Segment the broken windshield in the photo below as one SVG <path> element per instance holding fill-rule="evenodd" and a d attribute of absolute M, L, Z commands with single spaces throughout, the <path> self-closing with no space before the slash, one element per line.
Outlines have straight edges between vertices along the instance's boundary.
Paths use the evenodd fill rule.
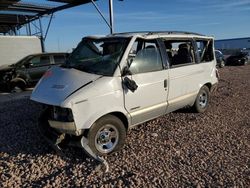
<path fill-rule="evenodd" d="M 66 65 L 66 67 L 70 68 L 74 68 L 86 72 L 101 75 L 108 76 L 112 76 L 114 72 L 117 67 L 129 41 L 129 38 L 102 38 L 98 39 L 88 38 L 84 38 L 82 41 L 72 53 L 68 59 Z"/>

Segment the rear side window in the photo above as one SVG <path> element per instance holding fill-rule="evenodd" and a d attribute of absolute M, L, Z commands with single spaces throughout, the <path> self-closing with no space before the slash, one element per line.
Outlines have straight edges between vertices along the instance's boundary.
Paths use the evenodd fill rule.
<path fill-rule="evenodd" d="M 63 55 L 54 55 L 54 60 L 55 64 L 63 64 L 65 61 L 65 56 Z"/>
<path fill-rule="evenodd" d="M 184 65 L 193 64 L 196 62 L 195 59 L 195 52 L 193 44 L 194 43 L 190 40 L 185 40 L 181 39 L 171 40 L 166 39 L 164 42 L 165 46 L 169 61 L 170 67 L 180 66 Z"/>
<path fill-rule="evenodd" d="M 138 39 L 134 44 L 130 52 L 129 57 L 130 70 L 132 74 L 136 74 L 150 72 L 159 71 L 163 69 L 163 66 L 160 51 L 159 46 L 156 40 L 147 40 Z"/>
<path fill-rule="evenodd" d="M 213 41 L 211 40 L 196 40 L 196 42 L 199 54 L 198 52 L 198 54 L 200 62 L 209 62 L 213 60 L 214 60 L 213 51 Z"/>

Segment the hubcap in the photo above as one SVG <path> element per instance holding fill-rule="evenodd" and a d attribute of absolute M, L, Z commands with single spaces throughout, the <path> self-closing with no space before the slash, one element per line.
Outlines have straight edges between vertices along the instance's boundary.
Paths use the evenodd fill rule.
<path fill-rule="evenodd" d="M 199 104 L 201 108 L 205 108 L 207 105 L 207 94 L 204 90 L 199 96 Z"/>
<path fill-rule="evenodd" d="M 106 125 L 105 125 L 99 129 L 95 137 L 95 146 L 98 151 L 102 153 L 108 153 L 112 151 L 116 146 L 118 142 L 119 136 L 117 128 L 114 125 L 108 124 Z"/>

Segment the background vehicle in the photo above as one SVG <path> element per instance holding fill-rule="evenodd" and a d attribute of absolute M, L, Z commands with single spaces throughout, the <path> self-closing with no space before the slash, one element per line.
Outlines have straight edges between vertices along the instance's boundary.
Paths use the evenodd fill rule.
<path fill-rule="evenodd" d="M 217 63 L 217 66 L 221 68 L 225 66 L 225 61 L 224 56 L 222 52 L 218 50 L 215 50 L 215 55 Z"/>
<path fill-rule="evenodd" d="M 121 33 L 104 36 L 84 37 L 77 47 L 68 58 L 64 66 L 51 68 L 41 79 L 31 95 L 31 100 L 47 105 L 47 108 L 39 120 L 39 127 L 50 142 L 59 147 L 64 143 L 76 141 L 80 142 L 83 149 L 97 155 L 106 155 L 118 150 L 124 145 L 128 128 L 132 127 L 178 109 L 191 105 L 196 112 L 204 112 L 208 107 L 210 96 L 218 81 L 216 73 L 216 61 L 214 55 L 214 45 L 212 37 L 186 32 L 146 32 L 142 33 Z"/>
<path fill-rule="evenodd" d="M 30 87 L 35 85 L 39 80 L 42 76 L 50 67 L 60 65 L 64 63 L 68 55 L 67 53 L 38 53 L 40 54 L 35 54 L 29 55 L 20 60 L 16 63 L 11 65 L 6 65 L 0 66 L 0 90 L 7 91 L 11 91 L 14 87 L 18 87 L 23 90 L 27 87 Z"/>
<path fill-rule="evenodd" d="M 248 51 L 238 51 L 236 52 L 232 55 L 227 58 L 226 64 L 229 65 L 246 65 L 250 63 L 250 52 Z"/>

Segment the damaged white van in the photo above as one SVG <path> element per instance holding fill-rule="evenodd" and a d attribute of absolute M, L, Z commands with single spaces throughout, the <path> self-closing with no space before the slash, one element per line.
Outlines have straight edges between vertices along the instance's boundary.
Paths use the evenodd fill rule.
<path fill-rule="evenodd" d="M 64 66 L 52 68 L 46 72 L 33 91 L 30 99 L 46 105 L 46 109 L 39 121 L 40 128 L 50 142 L 57 146 L 73 143 L 77 143 L 89 153 L 96 155 L 105 155 L 121 149 L 125 142 L 126 133 L 129 128 L 168 113 L 187 106 L 192 106 L 196 112 L 203 112 L 207 109 L 210 98 L 210 94 L 215 88 L 218 81 L 214 51 L 214 38 L 198 34 L 186 32 L 138 32 L 136 33 L 122 33 L 103 36 L 92 36 L 83 38 L 77 47 L 72 53 Z"/>

